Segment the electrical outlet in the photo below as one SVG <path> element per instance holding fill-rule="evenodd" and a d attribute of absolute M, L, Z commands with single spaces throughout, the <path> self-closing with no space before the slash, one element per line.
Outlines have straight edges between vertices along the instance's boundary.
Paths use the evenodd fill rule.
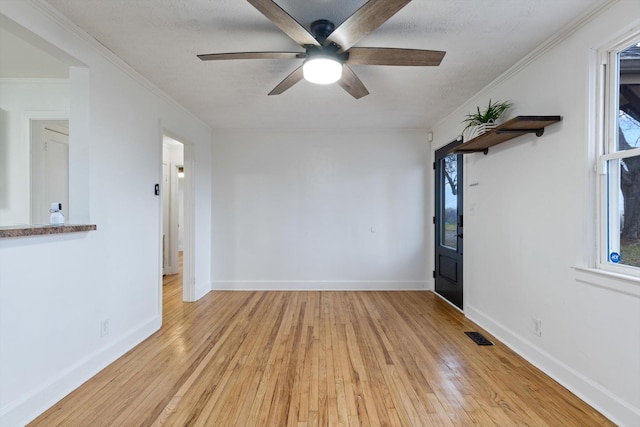
<path fill-rule="evenodd" d="M 109 320 L 107 319 L 105 319 L 100 322 L 100 336 L 103 337 L 109 334 Z"/>
<path fill-rule="evenodd" d="M 542 328 L 541 319 L 536 318 L 532 318 L 532 323 L 533 333 L 540 338 L 542 333 L 541 326 Z"/>

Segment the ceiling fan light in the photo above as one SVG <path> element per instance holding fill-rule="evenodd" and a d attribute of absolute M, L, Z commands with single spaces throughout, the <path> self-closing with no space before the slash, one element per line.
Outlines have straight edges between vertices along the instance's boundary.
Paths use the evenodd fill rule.
<path fill-rule="evenodd" d="M 303 75 L 306 81 L 318 84 L 329 84 L 340 80 L 342 73 L 342 64 L 339 62 L 333 59 L 321 57 L 322 58 L 311 58 L 306 61 L 303 66 Z"/>

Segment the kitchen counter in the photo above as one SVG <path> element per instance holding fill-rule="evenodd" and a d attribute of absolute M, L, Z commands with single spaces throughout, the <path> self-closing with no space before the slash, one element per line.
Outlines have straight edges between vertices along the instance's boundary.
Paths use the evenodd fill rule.
<path fill-rule="evenodd" d="M 78 225 L 74 224 L 54 225 L 47 224 L 45 225 L 27 225 L 5 226 L 0 226 L 0 238 L 24 237 L 28 236 L 57 234 L 92 231 L 97 229 L 97 225 Z"/>

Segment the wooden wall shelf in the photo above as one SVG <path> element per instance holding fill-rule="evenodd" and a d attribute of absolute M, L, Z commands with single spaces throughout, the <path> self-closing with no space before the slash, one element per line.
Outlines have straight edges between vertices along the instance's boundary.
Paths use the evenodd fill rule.
<path fill-rule="evenodd" d="M 543 135 L 545 127 L 562 120 L 561 116 L 518 116 L 510 120 L 485 133 L 470 140 L 456 147 L 453 152 L 460 154 L 479 152 L 488 153 L 488 148 L 525 134 L 535 133 L 538 137 Z"/>

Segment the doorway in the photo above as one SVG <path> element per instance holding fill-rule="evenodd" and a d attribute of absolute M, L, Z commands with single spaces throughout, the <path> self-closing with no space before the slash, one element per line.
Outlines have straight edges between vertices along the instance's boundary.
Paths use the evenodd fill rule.
<path fill-rule="evenodd" d="M 162 180 L 161 190 L 162 204 L 162 234 L 161 238 L 162 252 L 162 269 L 163 275 L 172 275 L 178 273 L 179 255 L 184 249 L 182 244 L 183 239 L 184 221 L 183 223 L 184 199 L 184 186 L 181 182 L 184 178 L 184 147 L 182 143 L 164 134 L 163 139 Z"/>
<path fill-rule="evenodd" d="M 435 266 L 434 275 L 436 292 L 458 308 L 463 310 L 463 191 L 463 155 L 452 153 L 453 149 L 463 143 L 461 137 L 436 151 L 434 167 L 435 171 L 435 252 Z"/>
<path fill-rule="evenodd" d="M 30 194 L 30 224 L 49 224 L 49 210 L 52 203 L 61 203 L 64 214 L 68 220 L 70 211 L 69 206 L 69 120 L 30 120 L 30 127 L 31 151 L 30 170 L 31 189 Z"/>

